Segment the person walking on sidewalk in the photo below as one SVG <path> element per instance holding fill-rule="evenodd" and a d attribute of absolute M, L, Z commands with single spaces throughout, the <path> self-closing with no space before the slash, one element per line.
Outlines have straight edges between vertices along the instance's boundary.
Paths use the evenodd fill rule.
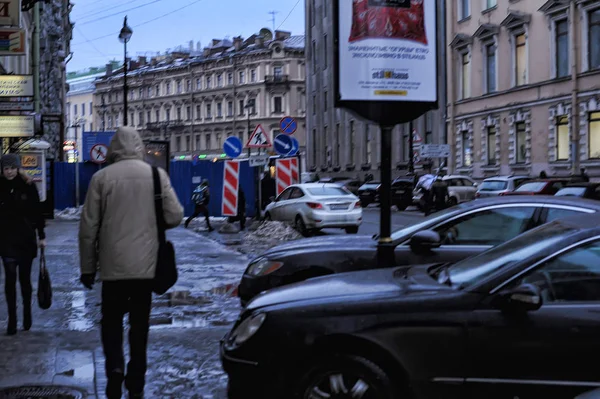
<path fill-rule="evenodd" d="M 144 160 L 144 145 L 137 131 L 130 127 L 120 127 L 110 142 L 107 160 L 109 165 L 94 174 L 90 183 L 80 221 L 79 241 L 82 285 L 92 290 L 98 268 L 102 285 L 102 306 L 101 337 L 104 350 L 107 379 L 106 396 L 110 399 L 121 398 L 123 381 L 131 398 L 143 398 L 147 365 L 147 349 L 153 280 L 155 276 L 159 244 L 155 209 L 152 168 Z M 164 218 L 168 229 L 177 227 L 183 219 L 183 209 L 170 183 L 169 177 L 164 170 L 159 169 L 164 208 Z M 129 335 L 130 357 L 126 372 L 123 350 L 123 317 L 129 311 L 130 330 Z"/>
<path fill-rule="evenodd" d="M 195 209 L 194 214 L 187 219 L 185 223 L 185 229 L 189 226 L 190 222 L 201 214 L 204 215 L 206 224 L 209 231 L 210 232 L 214 230 L 210 223 L 208 206 L 210 201 L 210 197 L 209 184 L 208 180 L 204 179 L 201 184 L 194 191 L 192 195 L 192 199 L 195 204 Z"/>
<path fill-rule="evenodd" d="M 15 154 L 5 154 L 0 160 L 3 176 L 0 180 L 0 219 L 2 227 L 0 231 L 0 253 L 4 267 L 6 277 L 5 286 L 5 292 L 8 309 L 8 316 L 7 335 L 15 335 L 17 331 L 17 312 L 16 287 L 18 274 L 21 290 L 23 306 L 23 327 L 25 331 L 31 330 L 32 322 L 31 306 L 32 296 L 31 271 L 33 261 L 37 256 L 37 247 L 45 247 L 45 220 L 42 213 L 38 192 L 35 184 L 26 181 L 20 172 L 20 157 Z"/>

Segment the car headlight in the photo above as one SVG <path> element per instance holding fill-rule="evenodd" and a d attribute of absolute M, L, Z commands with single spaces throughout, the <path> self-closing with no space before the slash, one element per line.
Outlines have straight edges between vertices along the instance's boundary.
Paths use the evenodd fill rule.
<path fill-rule="evenodd" d="M 243 344 L 256 334 L 264 322 L 266 318 L 266 313 L 259 313 L 249 317 L 242 322 L 232 333 L 230 338 L 230 342 L 234 342 L 238 346 Z"/>
<path fill-rule="evenodd" d="M 272 273 L 277 270 L 283 266 L 283 262 L 270 261 L 266 258 L 259 258 L 252 262 L 248 267 L 247 274 L 254 276 L 263 276 Z"/>

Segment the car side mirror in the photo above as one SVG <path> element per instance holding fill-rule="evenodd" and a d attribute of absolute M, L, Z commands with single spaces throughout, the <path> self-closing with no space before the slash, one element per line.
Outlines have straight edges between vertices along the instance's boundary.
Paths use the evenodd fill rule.
<path fill-rule="evenodd" d="M 441 246 L 441 237 L 436 231 L 426 230 L 415 233 L 410 240 L 410 247 L 413 252 L 418 253 L 425 253 L 430 251 Z"/>
<path fill-rule="evenodd" d="M 473 183 L 473 187 L 478 187 L 478 183 Z"/>
<path fill-rule="evenodd" d="M 526 312 L 539 310 L 543 303 L 543 300 L 540 288 L 533 284 L 523 284 L 515 288 L 506 291 L 501 294 L 503 304 L 502 307 L 508 310 L 514 310 Z"/>

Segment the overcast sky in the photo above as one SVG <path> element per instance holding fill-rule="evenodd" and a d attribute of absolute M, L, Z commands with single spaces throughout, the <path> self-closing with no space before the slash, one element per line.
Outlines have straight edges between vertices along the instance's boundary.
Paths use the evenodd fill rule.
<path fill-rule="evenodd" d="M 123 60 L 123 46 L 118 39 L 118 34 L 123 24 L 123 16 L 128 15 L 128 24 L 133 30 L 133 35 L 128 45 L 128 56 L 135 57 L 145 53 L 149 56 L 182 45 L 188 46 L 190 40 L 198 42 L 204 47 L 214 38 L 234 37 L 240 35 L 247 37 L 265 27 L 274 30 L 269 11 L 277 11 L 275 18 L 275 28 L 292 32 L 292 34 L 304 34 L 304 0 L 298 0 L 104 0 L 76 0 L 70 18 L 75 24 L 71 46 L 73 57 L 68 66 L 68 71 L 75 71 L 94 66 L 102 66 L 112 59 Z"/>

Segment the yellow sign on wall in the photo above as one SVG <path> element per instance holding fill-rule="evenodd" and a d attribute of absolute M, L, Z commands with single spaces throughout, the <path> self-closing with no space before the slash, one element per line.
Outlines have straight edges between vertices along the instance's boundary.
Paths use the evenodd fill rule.
<path fill-rule="evenodd" d="M 24 155 L 21 158 L 21 163 L 23 168 L 36 168 L 38 165 L 38 156 Z"/>
<path fill-rule="evenodd" d="M 0 116 L 0 137 L 30 137 L 34 136 L 35 125 L 34 116 Z"/>

